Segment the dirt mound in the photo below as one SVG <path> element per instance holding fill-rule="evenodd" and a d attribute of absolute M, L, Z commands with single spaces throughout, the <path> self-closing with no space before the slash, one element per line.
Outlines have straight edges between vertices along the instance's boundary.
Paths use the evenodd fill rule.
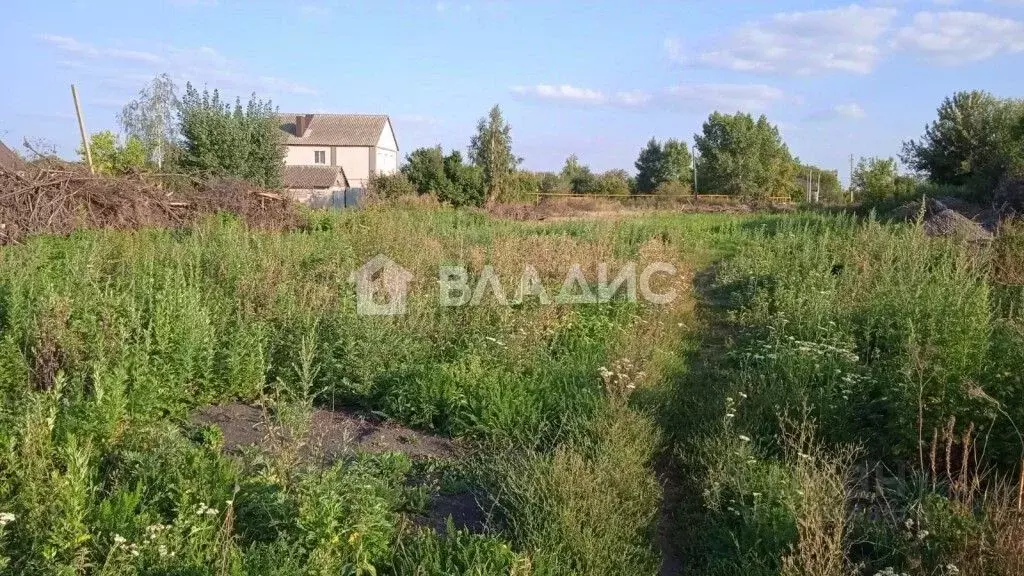
<path fill-rule="evenodd" d="M 971 241 L 985 241 L 993 239 L 993 235 L 980 224 L 950 209 L 946 209 L 924 220 L 923 225 L 924 232 L 930 236 L 956 236 Z"/>
<path fill-rule="evenodd" d="M 903 205 L 894 211 L 894 216 L 899 219 L 907 221 L 915 221 L 922 216 L 923 211 L 922 227 L 926 235 L 933 237 L 944 236 L 955 236 L 963 238 L 969 241 L 991 241 L 994 235 L 980 223 L 966 216 L 952 208 L 942 201 L 931 199 L 926 199 L 924 205 L 917 201 L 910 202 Z M 956 199 L 955 205 L 966 211 L 970 208 Z"/>
<path fill-rule="evenodd" d="M 312 414 L 308 436 L 300 450 L 304 456 L 317 462 L 330 463 L 344 456 L 359 452 L 402 452 L 414 458 L 452 458 L 458 454 L 458 446 L 451 438 L 429 434 L 401 426 L 395 423 L 351 411 L 316 409 Z M 223 436 L 225 451 L 236 452 L 248 446 L 272 447 L 275 442 L 285 441 L 269 415 L 260 408 L 240 403 L 203 407 L 192 416 L 191 422 L 201 425 L 213 425 L 220 429 Z"/>
<path fill-rule="evenodd" d="M 301 220 L 296 207 L 283 196 L 236 181 L 218 180 L 203 182 L 180 176 L 170 177 L 138 174 L 120 177 L 94 176 L 79 168 L 57 168 L 41 166 L 17 172 L 0 167 L 0 245 L 18 242 L 26 236 L 39 233 L 65 235 L 82 228 L 134 229 L 147 226 L 174 227 L 187 225 L 203 214 L 226 212 L 237 214 L 253 227 L 280 229 L 297 226 Z"/>

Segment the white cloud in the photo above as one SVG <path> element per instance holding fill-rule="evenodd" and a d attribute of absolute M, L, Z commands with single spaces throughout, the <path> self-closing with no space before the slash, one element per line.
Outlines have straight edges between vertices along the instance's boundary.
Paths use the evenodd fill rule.
<path fill-rule="evenodd" d="M 781 90 L 764 84 L 694 84 L 673 86 L 655 93 L 638 90 L 628 90 L 611 93 L 565 84 L 559 85 L 540 84 L 531 86 L 513 86 L 510 91 L 521 97 L 544 101 L 585 106 L 611 106 L 627 108 L 648 108 L 693 110 L 752 111 L 761 111 L 784 99 L 785 95 Z"/>
<path fill-rule="evenodd" d="M 893 41 L 893 47 L 917 53 L 926 59 L 944 65 L 955 65 L 983 60 L 997 55 L 1024 52 L 1024 23 L 1016 20 L 975 12 L 950 11 L 946 12 L 920 12 L 915 15 L 911 23 L 898 31 Z"/>
<path fill-rule="evenodd" d="M 278 94 L 317 95 L 317 90 L 307 85 L 274 76 L 246 73 L 242 65 L 209 46 L 183 47 L 164 45 L 149 47 L 146 51 L 115 46 L 99 46 L 70 37 L 42 33 L 37 38 L 55 49 L 61 56 L 57 63 L 79 75 L 91 76 L 112 87 L 123 88 L 133 86 L 137 88 L 159 73 L 167 73 L 178 83 L 190 81 L 196 84 L 219 88 L 224 91 L 244 94 L 254 91 L 261 92 L 263 97 Z"/>
<path fill-rule="evenodd" d="M 851 102 L 838 104 L 829 108 L 819 109 L 804 117 L 804 120 L 810 122 L 832 122 L 842 120 L 860 120 L 867 117 L 867 113 L 860 104 Z"/>
<path fill-rule="evenodd" d="M 763 84 L 691 84 L 670 87 L 666 92 L 668 101 L 675 104 L 690 108 L 702 108 L 718 110 L 723 112 L 744 111 L 762 111 L 785 98 L 783 90 Z"/>
<path fill-rule="evenodd" d="M 542 100 L 574 103 L 581 104 L 604 104 L 608 102 L 607 96 L 599 91 L 587 88 L 582 88 L 566 84 L 556 85 L 538 84 L 531 86 L 513 86 L 512 92 L 518 95 Z"/>
<path fill-rule="evenodd" d="M 625 106 L 642 106 L 651 102 L 653 98 L 652 95 L 640 90 L 630 90 L 616 93 L 614 99 L 617 102 Z"/>
<path fill-rule="evenodd" d="M 836 105 L 833 109 L 836 114 L 841 117 L 851 119 L 864 119 L 867 115 L 864 109 L 858 103 L 848 103 Z"/>
<path fill-rule="evenodd" d="M 698 45 L 693 56 L 685 55 L 682 43 L 673 37 L 666 40 L 664 47 L 669 57 L 675 61 L 688 64 L 699 64 L 739 71 L 804 75 L 833 71 L 867 74 L 873 70 L 881 56 L 880 40 L 889 30 L 898 10 L 885 7 L 864 7 L 855 4 L 846 7 L 812 11 L 779 13 L 766 20 L 744 24 L 722 38 L 712 41 L 710 49 Z"/>
<path fill-rule="evenodd" d="M 331 7 L 325 4 L 317 3 L 306 3 L 299 6 L 299 13 L 304 16 L 312 18 L 329 16 L 331 13 Z"/>
<path fill-rule="evenodd" d="M 209 6 L 213 6 L 217 4 L 217 0 L 166 0 L 171 4 L 177 6 L 186 7 Z"/>
<path fill-rule="evenodd" d="M 36 37 L 64 52 L 85 58 L 94 59 L 99 58 L 151 64 L 157 64 L 163 62 L 163 58 L 151 52 L 124 49 L 115 47 L 99 48 L 91 44 L 82 42 L 70 37 L 50 34 L 41 34 Z"/>

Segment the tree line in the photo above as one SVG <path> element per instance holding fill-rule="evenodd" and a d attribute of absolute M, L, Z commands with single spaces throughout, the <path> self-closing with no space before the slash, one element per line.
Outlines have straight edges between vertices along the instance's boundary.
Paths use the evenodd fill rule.
<path fill-rule="evenodd" d="M 904 143 L 899 158 L 907 170 L 900 172 L 896 158 L 861 158 L 853 174 L 852 188 L 866 200 L 875 201 L 919 195 L 929 188 L 942 187 L 945 193 L 963 196 L 977 200 L 1019 203 L 1024 199 L 1024 100 L 997 97 L 985 91 L 960 91 L 944 99 L 936 111 L 937 118 L 927 125 L 922 136 Z"/>
<path fill-rule="evenodd" d="M 270 100 L 261 100 L 254 93 L 245 105 L 237 98 L 232 102 L 222 99 L 218 90 L 199 90 L 188 82 L 181 97 L 169 75 L 159 75 L 121 110 L 117 118 L 124 135 L 123 139 L 111 131 L 103 131 L 90 135 L 90 145 L 94 168 L 100 173 L 119 174 L 153 168 L 166 172 L 179 172 L 205 178 L 214 177 L 238 178 L 266 188 L 281 187 L 285 148 L 276 110 Z M 84 160 L 85 152 L 81 147 L 77 152 Z"/>
<path fill-rule="evenodd" d="M 446 152 L 439 146 L 419 148 L 409 153 L 398 175 L 375 177 L 370 184 L 379 195 L 430 194 L 456 206 L 531 199 L 537 194 L 639 195 L 682 196 L 695 193 L 749 198 L 786 197 L 799 200 L 814 196 L 823 201 L 882 200 L 919 194 L 924 186 L 944 186 L 957 193 L 982 199 L 1022 197 L 1024 190 L 1024 99 L 1001 99 L 982 91 L 963 91 L 944 99 L 921 138 L 904 142 L 899 158 L 905 170 L 894 157 L 866 157 L 857 161 L 848 191 L 841 186 L 837 172 L 806 164 L 793 156 L 778 130 L 764 115 L 711 113 L 693 139 L 692 148 L 684 139 L 650 140 L 638 151 L 634 176 L 619 168 L 597 173 L 572 153 L 558 172 L 534 172 L 521 169 L 522 160 L 513 151 L 512 130 L 497 104 L 480 120 L 464 154 L 457 150 Z M 237 177 L 265 187 L 280 187 L 285 149 L 276 111 L 271 102 L 252 95 L 247 103 L 224 101 L 217 90 L 199 90 L 188 83 L 180 99 L 173 81 L 166 74 L 157 77 L 117 115 L 124 139 L 107 130 L 90 136 L 94 165 L 101 173 L 121 173 L 152 168 L 209 177 Z"/>
<path fill-rule="evenodd" d="M 823 191 L 822 198 L 839 199 L 843 196 L 837 173 L 803 164 L 791 155 L 777 128 L 763 115 L 757 118 L 745 113 L 728 114 L 712 113 L 694 138 L 695 159 L 686 141 L 672 138 L 662 141 L 653 138 L 640 150 L 634 165 L 635 177 L 620 168 L 598 173 L 582 163 L 576 154 L 570 155 L 559 172 L 534 172 L 518 169 L 521 160 L 512 152 L 511 128 L 505 122 L 499 106 L 495 106 L 480 122 L 469 146 L 469 164 L 464 164 L 458 150 L 446 154 L 440 146 L 417 149 L 408 154 L 400 175 L 378 179 L 375 185 L 387 195 L 408 193 L 435 194 L 440 200 L 459 205 L 480 205 L 489 200 L 512 201 L 531 198 L 536 194 L 578 194 L 612 196 L 640 195 L 681 196 L 693 194 L 695 189 L 702 194 L 722 194 L 749 198 L 784 197 L 799 198 L 806 194 L 808 184 L 802 175 L 815 174 L 813 185 Z"/>

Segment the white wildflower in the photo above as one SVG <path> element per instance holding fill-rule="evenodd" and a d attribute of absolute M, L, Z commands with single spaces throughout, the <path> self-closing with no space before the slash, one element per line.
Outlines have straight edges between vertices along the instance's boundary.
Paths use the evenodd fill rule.
<path fill-rule="evenodd" d="M 4 512 L 5 513 L 0 513 L 0 527 L 3 527 L 15 521 L 17 517 L 13 514 Z"/>
<path fill-rule="evenodd" d="M 114 543 L 117 545 L 121 545 L 126 543 L 126 539 L 122 536 L 119 534 L 114 534 L 113 539 Z"/>
<path fill-rule="evenodd" d="M 749 442 L 752 440 L 747 436 L 743 435 L 739 435 L 739 440 L 743 441 L 744 442 Z"/>

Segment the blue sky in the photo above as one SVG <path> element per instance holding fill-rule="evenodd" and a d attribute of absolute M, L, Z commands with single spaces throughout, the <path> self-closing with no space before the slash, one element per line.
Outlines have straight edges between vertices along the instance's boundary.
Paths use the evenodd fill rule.
<path fill-rule="evenodd" d="M 650 137 L 691 139 L 712 110 L 764 113 L 779 126 L 794 155 L 846 175 L 849 155 L 897 155 L 902 141 L 919 135 L 943 97 L 958 89 L 985 89 L 1005 97 L 1024 97 L 1024 0 L 895 0 L 859 3 L 787 1 L 510 1 L 488 0 L 395 1 L 313 0 L 165 0 L 16 2 L 5 8 L 0 27 L 0 49 L 5 56 L 5 85 L 0 92 L 0 139 L 19 148 L 23 137 L 43 139 L 70 157 L 79 141 L 68 84 L 78 84 L 89 131 L 116 127 L 116 111 L 160 71 L 243 98 L 253 91 L 289 111 L 390 113 L 403 154 L 426 144 L 465 149 L 476 122 L 495 103 L 500 103 L 512 127 L 515 150 L 530 169 L 558 169 L 571 152 L 596 169 L 631 168 L 639 149 Z"/>

